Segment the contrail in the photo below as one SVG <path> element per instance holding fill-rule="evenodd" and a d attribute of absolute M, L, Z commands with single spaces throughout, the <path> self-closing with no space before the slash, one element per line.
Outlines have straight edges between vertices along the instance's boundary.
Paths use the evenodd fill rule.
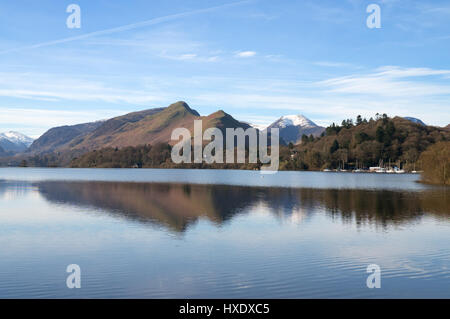
<path fill-rule="evenodd" d="M 245 1 L 240 1 L 217 6 L 201 9 L 175 14 L 169 15 L 135 23 L 126 25 L 104 30 L 96 31 L 77 36 L 45 42 L 40 43 L 28 46 L 0 51 L 0 54 L 4 54 L 14 52 L 33 49 L 48 46 L 80 40 L 96 36 L 110 34 L 144 27 L 154 25 L 173 20 L 198 14 L 206 13 L 209 12 L 228 7 L 236 6 L 246 4 L 255 1 L 253 0 L 243 0 Z"/>

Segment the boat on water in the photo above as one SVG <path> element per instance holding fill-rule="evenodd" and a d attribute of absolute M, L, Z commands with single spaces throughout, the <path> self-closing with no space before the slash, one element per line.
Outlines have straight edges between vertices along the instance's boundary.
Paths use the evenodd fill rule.
<path fill-rule="evenodd" d="M 406 171 L 396 166 L 385 166 L 383 165 L 383 161 L 380 161 L 379 166 L 369 167 L 368 169 L 363 167 L 357 163 L 354 169 L 344 169 L 343 167 L 339 166 L 338 168 L 334 169 L 324 169 L 321 171 L 326 172 L 343 172 L 364 173 L 376 173 L 397 174 L 402 174 L 406 173 Z"/>
<path fill-rule="evenodd" d="M 406 173 L 406 171 L 396 166 L 391 167 L 391 161 L 389 161 L 389 165 L 387 167 L 383 165 L 383 161 L 381 160 L 380 159 L 379 166 L 369 168 L 369 172 L 381 173 L 394 174 L 402 174 Z"/>
<path fill-rule="evenodd" d="M 356 164 L 355 169 L 352 170 L 352 172 L 357 173 L 363 173 L 368 171 L 364 169 L 362 164 L 360 164 L 358 160 L 356 160 Z"/>

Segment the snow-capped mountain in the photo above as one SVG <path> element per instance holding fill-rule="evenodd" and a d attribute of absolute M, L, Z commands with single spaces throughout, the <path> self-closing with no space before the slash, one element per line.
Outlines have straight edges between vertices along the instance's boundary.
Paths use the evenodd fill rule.
<path fill-rule="evenodd" d="M 262 131 L 266 129 L 267 125 L 256 124 L 248 123 L 246 124 L 248 124 L 252 127 L 258 129 L 260 131 Z"/>
<path fill-rule="evenodd" d="M 19 132 L 9 131 L 10 132 L 0 133 L 0 146 L 4 151 L 12 153 L 16 153 L 24 151 L 33 143 L 34 139 L 31 138 Z"/>
<path fill-rule="evenodd" d="M 303 134 L 308 135 L 319 136 L 326 128 L 317 125 L 312 121 L 306 117 L 302 115 L 287 115 L 283 116 L 273 123 L 267 127 L 267 129 L 274 128 L 279 128 L 280 132 L 280 137 L 287 143 L 291 142 L 295 144 L 299 143 Z"/>
<path fill-rule="evenodd" d="M 14 143 L 22 143 L 28 146 L 29 146 L 33 143 L 34 139 L 27 136 L 21 133 L 13 131 L 8 131 L 10 132 L 0 133 L 0 138 L 5 138 Z"/>
<path fill-rule="evenodd" d="M 287 116 L 283 116 L 271 125 L 272 127 L 276 127 L 273 125 L 277 125 L 278 128 L 284 128 L 290 126 L 300 126 L 303 128 L 310 128 L 317 127 L 317 125 L 313 122 L 304 116 L 302 115 L 285 115 Z"/>
<path fill-rule="evenodd" d="M 411 121 L 411 122 L 425 126 L 427 125 L 424 122 L 417 118 L 411 117 L 404 117 L 404 119 Z"/>

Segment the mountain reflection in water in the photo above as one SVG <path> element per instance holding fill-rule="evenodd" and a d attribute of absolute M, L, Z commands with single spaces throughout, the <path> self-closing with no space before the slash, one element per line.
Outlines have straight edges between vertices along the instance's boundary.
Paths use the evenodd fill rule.
<path fill-rule="evenodd" d="M 317 209 L 321 209 L 332 219 L 340 220 L 344 223 L 355 223 L 359 227 L 366 225 L 381 226 L 382 230 L 393 226 L 417 221 L 426 214 L 433 214 L 436 218 L 450 218 L 450 210 L 449 188 L 438 188 L 434 190 L 418 192 L 384 191 L 348 189 L 344 190 L 328 189 L 248 187 L 236 186 L 145 183 L 107 182 L 55 182 L 41 182 L 32 184 L 48 201 L 60 204 L 74 205 L 80 207 L 93 207 L 143 222 L 157 223 L 177 232 L 183 232 L 200 218 L 206 218 L 218 225 L 225 223 L 236 215 L 246 213 L 252 208 L 261 207 L 282 218 L 289 217 L 298 220 L 304 220 Z"/>

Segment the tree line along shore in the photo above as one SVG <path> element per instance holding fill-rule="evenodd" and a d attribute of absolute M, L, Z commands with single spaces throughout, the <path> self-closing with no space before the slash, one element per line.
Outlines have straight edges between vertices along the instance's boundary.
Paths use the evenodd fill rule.
<path fill-rule="evenodd" d="M 318 137 L 303 135 L 300 144 L 295 145 L 291 143 L 280 146 L 280 170 L 349 170 L 367 171 L 369 167 L 375 166 L 396 167 L 406 172 L 417 171 L 423 171 L 422 178 L 424 182 L 436 184 L 450 184 L 450 129 L 421 125 L 399 117 L 391 118 L 385 114 L 366 120 L 359 116 L 355 121 L 351 119 L 344 120 L 340 125 L 333 123 Z M 13 164 L 20 166 L 47 167 L 76 167 L 83 168 L 87 167 L 106 168 L 189 168 L 232 169 L 259 169 L 262 163 L 253 164 L 249 163 L 223 164 L 218 163 L 208 164 L 174 164 L 171 160 L 171 150 L 172 146 L 166 143 L 159 143 L 154 145 L 144 145 L 118 148 L 108 147 L 82 153 L 72 151 L 43 154 L 38 154 L 26 157 Z"/>

